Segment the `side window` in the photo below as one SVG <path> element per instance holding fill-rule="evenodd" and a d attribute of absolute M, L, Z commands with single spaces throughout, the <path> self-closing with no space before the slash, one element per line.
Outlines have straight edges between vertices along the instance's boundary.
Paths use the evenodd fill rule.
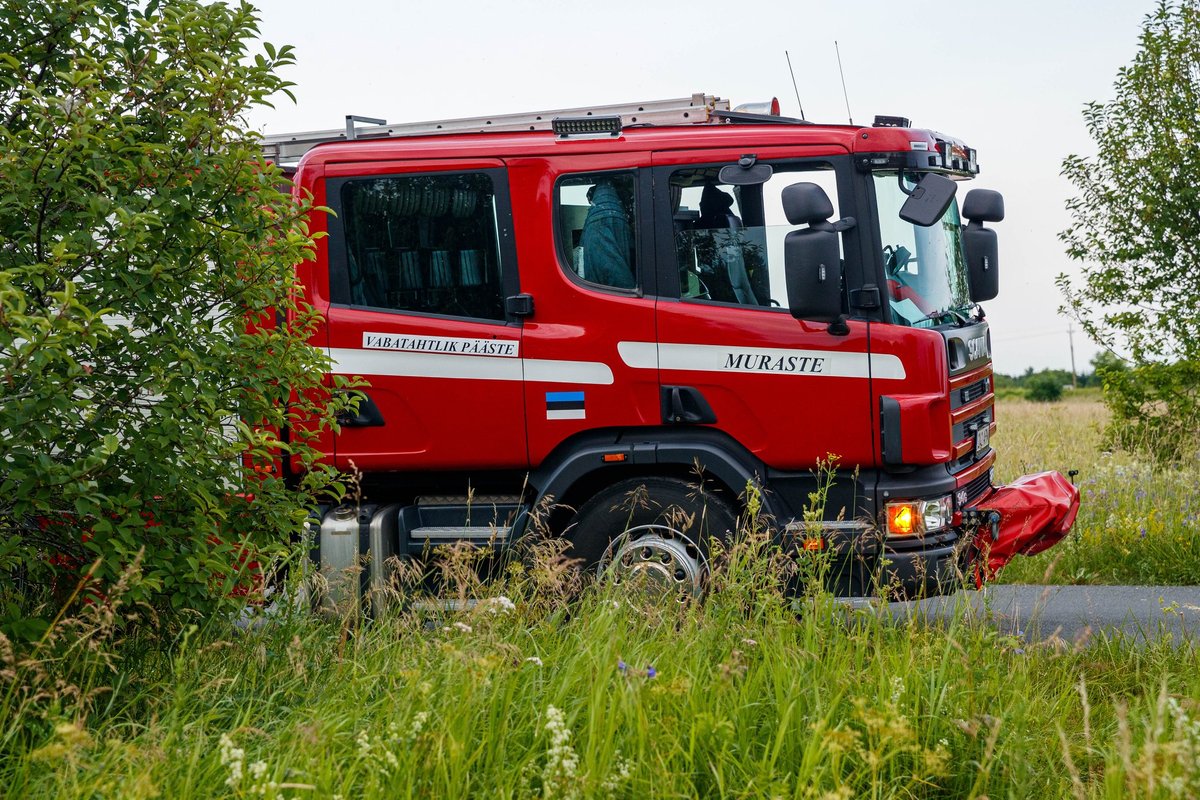
<path fill-rule="evenodd" d="M 562 251 L 567 262 L 565 266 L 581 279 L 599 285 L 623 289 L 634 289 L 637 285 L 636 240 L 635 175 L 631 173 L 605 173 L 586 175 L 575 175 L 561 179 L 558 186 L 556 216 Z"/>
<path fill-rule="evenodd" d="M 376 308 L 499 320 L 505 319 L 494 187 L 490 175 L 479 173 L 462 173 L 373 178 L 347 181 L 340 190 L 341 212 L 345 228 L 346 260 L 351 304 Z"/>
<path fill-rule="evenodd" d="M 796 182 L 811 182 L 822 186 L 835 208 L 833 219 L 839 219 L 835 172 L 828 164 L 774 164 L 774 174 L 764 185 L 736 186 L 721 183 L 718 177 L 720 166 L 682 169 L 672 173 L 670 183 L 675 249 L 680 278 L 681 298 L 762 307 L 788 307 L 783 258 L 783 239 L 794 228 L 788 224 L 782 209 L 782 189 Z"/>

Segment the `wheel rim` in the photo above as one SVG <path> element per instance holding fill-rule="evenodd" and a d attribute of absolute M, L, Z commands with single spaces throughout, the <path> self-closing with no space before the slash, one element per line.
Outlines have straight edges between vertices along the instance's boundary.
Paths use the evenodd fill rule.
<path fill-rule="evenodd" d="M 599 574 L 613 583 L 647 595 L 673 596 L 681 602 L 702 595 L 708 571 L 707 560 L 696 543 L 682 533 L 664 525 L 644 525 L 628 529 L 610 543 L 598 565 Z"/>

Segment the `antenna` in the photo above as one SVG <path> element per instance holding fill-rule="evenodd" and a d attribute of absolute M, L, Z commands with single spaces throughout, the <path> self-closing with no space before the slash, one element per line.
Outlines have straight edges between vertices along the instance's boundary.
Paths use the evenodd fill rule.
<path fill-rule="evenodd" d="M 790 59 L 790 55 L 786 49 L 785 52 L 785 57 L 786 57 L 793 85 L 801 115 L 802 121 L 806 121 L 805 115 L 798 91 L 793 69 Z"/>
<path fill-rule="evenodd" d="M 847 92 L 844 77 L 844 72 L 842 68 L 842 63 L 840 57 L 840 49 L 837 40 L 835 40 L 835 50 L 839 67 L 839 72 L 841 79 L 846 106 L 849 124 L 853 125 L 852 115 L 851 115 Z"/>

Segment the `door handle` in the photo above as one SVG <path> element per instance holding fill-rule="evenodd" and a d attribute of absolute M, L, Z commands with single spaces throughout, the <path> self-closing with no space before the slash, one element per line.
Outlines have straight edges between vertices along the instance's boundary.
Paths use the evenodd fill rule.
<path fill-rule="evenodd" d="M 686 386 L 661 386 L 662 400 L 663 422 L 667 424 L 714 424 L 718 421 L 710 405 L 698 389 Z"/>
<path fill-rule="evenodd" d="M 360 390 L 361 399 L 358 406 L 357 413 L 353 414 L 345 412 L 338 415 L 337 422 L 342 427 L 380 427 L 385 425 L 384 419 L 378 407 L 367 393 Z"/>

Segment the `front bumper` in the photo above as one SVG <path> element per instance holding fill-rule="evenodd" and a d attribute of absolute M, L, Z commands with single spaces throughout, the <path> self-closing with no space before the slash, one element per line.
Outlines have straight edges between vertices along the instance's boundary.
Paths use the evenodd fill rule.
<path fill-rule="evenodd" d="M 889 537 L 867 524 L 830 523 L 823 536 L 833 556 L 829 587 L 835 594 L 856 596 L 880 594 L 903 598 L 941 594 L 994 579 L 1001 568 L 1017 555 L 1033 555 L 1054 545 L 1069 532 L 1079 509 L 1079 490 L 1058 472 L 1050 472 L 1020 477 L 1007 486 L 980 488 L 968 505 L 959 509 L 953 527 L 925 536 Z"/>
<path fill-rule="evenodd" d="M 952 529 L 935 537 L 928 538 L 934 541 L 916 541 L 900 543 L 887 543 L 882 554 L 881 590 L 888 595 L 901 598 L 909 598 L 942 594 L 962 587 L 967 579 L 962 558 L 962 539 L 957 530 Z"/>
<path fill-rule="evenodd" d="M 1022 477 L 1005 486 L 991 487 L 961 512 L 958 518 L 960 525 L 948 532 L 920 540 L 884 540 L 884 584 L 891 592 L 907 597 L 944 593 L 971 583 L 980 588 L 984 581 L 994 579 L 1002 568 L 1017 555 L 1034 555 L 1051 547 L 1067 535 L 1076 519 L 1080 502 L 1080 490 L 1059 472 L 1046 472 Z"/>

